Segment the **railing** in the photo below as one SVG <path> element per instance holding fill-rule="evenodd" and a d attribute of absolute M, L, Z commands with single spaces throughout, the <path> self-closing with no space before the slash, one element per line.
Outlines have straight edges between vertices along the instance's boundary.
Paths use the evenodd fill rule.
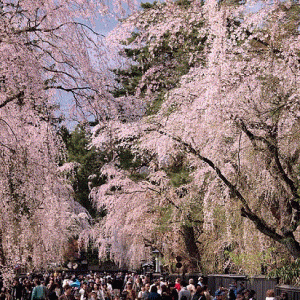
<path fill-rule="evenodd" d="M 287 294 L 287 299 L 290 300 L 300 300 L 300 287 L 291 286 L 287 285 L 277 285 L 276 288 L 276 295 L 279 296 L 283 293 L 283 292 Z"/>
<path fill-rule="evenodd" d="M 208 287 L 213 296 L 217 289 L 221 286 L 227 288 L 235 281 L 236 281 L 239 287 L 241 282 L 244 282 L 246 289 L 253 290 L 257 293 L 255 297 L 257 300 L 263 300 L 266 298 L 266 294 L 267 290 L 271 289 L 275 290 L 278 282 L 277 279 L 269 279 L 264 276 L 256 276 L 250 277 L 243 275 L 232 275 L 228 274 L 220 275 L 208 275 Z M 288 299 L 293 299 L 292 297 Z"/>

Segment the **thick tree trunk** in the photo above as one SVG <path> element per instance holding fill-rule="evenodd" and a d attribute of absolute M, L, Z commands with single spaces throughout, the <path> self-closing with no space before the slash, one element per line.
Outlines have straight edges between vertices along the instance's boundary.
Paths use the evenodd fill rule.
<path fill-rule="evenodd" d="M 255 214 L 253 212 L 249 212 L 242 208 L 241 212 L 242 216 L 247 218 L 253 222 L 256 226 L 257 229 L 262 233 L 266 235 L 285 246 L 285 247 L 288 251 L 293 257 L 298 258 L 300 257 L 300 246 L 299 242 L 295 239 L 293 232 L 288 230 L 285 227 L 281 228 L 282 235 L 276 233 L 276 230 L 267 225 L 264 221 Z"/>
<path fill-rule="evenodd" d="M 199 270 L 201 257 L 200 254 L 196 241 L 194 229 L 192 226 L 188 225 L 182 225 L 182 233 L 186 251 L 189 258 L 190 263 L 190 267 L 194 270 Z"/>
<path fill-rule="evenodd" d="M 283 230 L 282 228 L 283 236 L 284 236 L 281 243 L 285 246 L 291 255 L 295 258 L 300 258 L 300 246 L 299 242 L 295 239 L 294 234 L 291 232 L 285 232 L 284 228 Z"/>

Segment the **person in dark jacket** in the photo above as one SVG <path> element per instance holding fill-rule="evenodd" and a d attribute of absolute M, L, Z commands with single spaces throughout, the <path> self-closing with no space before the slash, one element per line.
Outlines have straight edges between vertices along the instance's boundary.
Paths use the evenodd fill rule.
<path fill-rule="evenodd" d="M 22 288 L 21 284 L 20 284 L 18 279 L 14 279 L 13 284 L 11 290 L 11 292 L 12 300 L 21 300 L 22 296 Z"/>
<path fill-rule="evenodd" d="M 197 286 L 195 294 L 193 296 L 192 300 L 206 300 L 206 298 L 204 294 L 204 286 Z"/>
<path fill-rule="evenodd" d="M 148 298 L 150 300 L 161 300 L 161 296 L 162 295 L 158 294 L 156 285 L 155 285 L 151 287 L 150 292 Z"/>

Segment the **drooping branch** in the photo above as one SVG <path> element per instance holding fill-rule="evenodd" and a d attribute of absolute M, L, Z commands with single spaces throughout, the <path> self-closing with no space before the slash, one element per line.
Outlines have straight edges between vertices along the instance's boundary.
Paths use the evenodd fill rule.
<path fill-rule="evenodd" d="M 199 151 L 190 144 L 182 140 L 178 137 L 173 136 L 161 130 L 157 130 L 157 132 L 168 137 L 177 142 L 185 148 L 188 152 L 192 154 L 211 167 L 215 171 L 217 175 L 230 190 L 231 194 L 237 198 L 241 203 L 243 207 L 241 212 L 242 216 L 246 217 L 253 222 L 258 230 L 264 234 L 268 236 L 277 242 L 284 243 L 284 236 L 278 234 L 274 228 L 270 227 L 267 223 L 251 210 L 246 200 L 239 191 L 235 185 L 231 183 L 231 182 L 211 160 L 206 157 L 202 156 Z"/>
<path fill-rule="evenodd" d="M 265 144 L 272 155 L 275 161 L 278 170 L 280 175 L 283 180 L 287 185 L 289 187 L 294 198 L 298 199 L 299 197 L 298 192 L 297 194 L 297 189 L 294 183 L 289 177 L 285 171 L 281 163 L 279 156 L 278 147 L 273 143 L 272 143 L 265 138 L 260 136 L 254 135 L 247 127 L 241 118 L 238 122 L 238 124 L 242 131 L 243 131 L 253 144 L 253 145 L 256 149 L 256 141 L 260 141 Z"/>

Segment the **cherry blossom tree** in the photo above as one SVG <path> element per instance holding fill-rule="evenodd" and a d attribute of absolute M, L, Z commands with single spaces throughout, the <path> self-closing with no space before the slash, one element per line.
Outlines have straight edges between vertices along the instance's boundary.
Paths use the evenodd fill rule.
<path fill-rule="evenodd" d="M 55 110 L 60 99 L 60 92 L 64 92 L 63 99 L 69 99 L 68 94 L 79 111 L 91 113 L 95 117 L 107 117 L 114 104 L 113 99 L 107 91 L 110 76 L 106 71 L 105 63 L 108 57 L 102 46 L 102 36 L 91 29 L 98 15 L 111 13 L 111 7 L 116 11 L 127 10 L 123 5 L 132 6 L 132 1 L 117 1 L 109 8 L 104 1 L 55 1 L 1 0 L 0 5 L 0 116 L 1 130 L 0 137 L 1 173 L 0 177 L 1 193 L 1 203 L 0 262 L 1 272 L 6 276 L 17 265 L 25 266 L 29 269 L 45 267 L 51 261 L 61 262 L 66 242 L 71 235 L 78 234 L 90 226 L 88 213 L 74 199 L 73 191 L 67 176 L 74 166 L 70 163 L 60 166 L 65 157 L 65 148 L 57 132 L 57 115 Z"/>
<path fill-rule="evenodd" d="M 297 258 L 300 254 L 298 230 L 299 220 L 298 170 L 299 162 L 298 132 L 299 64 L 299 5 L 292 1 L 260 3 L 248 1 L 246 6 L 230 2 L 205 1 L 200 10 L 198 1 L 189 1 L 188 9 L 199 8 L 194 18 L 200 17 L 204 24 L 199 31 L 200 36 L 206 37 L 204 50 L 195 54 L 202 63 L 192 66 L 176 85 L 168 90 L 157 110 L 149 115 L 144 107 L 155 102 L 153 87 L 162 83 L 156 72 L 145 72 L 132 96 L 122 97 L 119 101 L 142 103 L 134 110 L 140 113 L 139 117 L 125 121 L 113 121 L 107 126 L 99 125 L 94 141 L 100 148 L 104 145 L 111 148 L 117 145 L 130 148 L 133 152 L 149 158 L 148 169 L 149 177 L 159 170 L 164 171 L 174 163 L 174 158 L 184 151 L 192 184 L 188 184 L 184 197 L 172 194 L 171 200 L 182 206 L 193 193 L 191 186 L 197 187 L 199 203 L 203 210 L 203 238 L 216 237 L 212 247 L 215 257 L 219 256 L 221 251 L 235 252 L 252 251 L 266 252 L 270 245 L 283 245 L 288 253 Z M 176 14 L 179 6 L 170 1 L 163 5 L 129 18 L 129 24 L 146 30 L 135 38 L 136 43 L 140 37 L 140 43 L 137 47 L 144 47 L 148 41 L 150 56 L 155 57 L 155 51 L 167 34 L 176 41 L 177 33 L 186 28 L 182 20 L 187 16 Z M 114 207 L 112 213 L 122 208 L 122 197 L 115 196 L 109 200 Z M 160 20 L 155 14 L 166 9 L 167 18 Z M 149 93 L 143 96 L 139 87 L 146 86 Z M 95 200 L 102 202 L 106 196 L 105 192 Z M 110 220 L 119 220 L 118 214 L 112 214 Z M 134 204 L 130 213 L 138 216 Z M 119 158 L 115 151 L 115 163 Z M 125 21 L 122 26 L 130 28 Z M 155 69 L 163 68 L 163 63 Z M 220 220 L 224 222 L 220 229 Z"/>

